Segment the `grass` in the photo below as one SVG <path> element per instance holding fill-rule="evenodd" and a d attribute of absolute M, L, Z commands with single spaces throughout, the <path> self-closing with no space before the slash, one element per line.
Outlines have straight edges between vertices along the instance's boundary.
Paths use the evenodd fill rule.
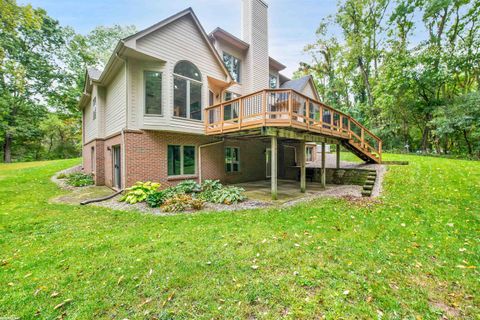
<path fill-rule="evenodd" d="M 229 318 L 340 318 L 437 319 L 441 317 L 479 319 L 479 252 L 480 162 L 423 157 L 386 155 L 387 160 L 409 160 L 410 166 L 391 166 L 386 178 L 384 195 L 378 203 L 352 202 L 339 199 L 320 200 L 281 210 L 272 209 L 184 215 L 163 217 L 131 212 L 122 212 L 90 206 L 77 206 L 49 202 L 51 198 L 66 194 L 48 180 L 53 173 L 76 164 L 80 160 L 69 160 L 6 165 L 0 165 L 0 317 L 85 319 L 90 318 L 140 319 Z"/>

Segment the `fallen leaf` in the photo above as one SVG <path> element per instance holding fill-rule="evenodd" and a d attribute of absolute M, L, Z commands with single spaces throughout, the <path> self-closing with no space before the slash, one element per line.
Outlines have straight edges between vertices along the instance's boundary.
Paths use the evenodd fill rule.
<path fill-rule="evenodd" d="M 251 267 L 253 270 L 257 270 L 259 267 L 257 265 L 253 265 Z"/>
<path fill-rule="evenodd" d="M 344 296 L 345 295 L 348 295 L 350 293 L 349 290 L 347 290 L 343 291 Z"/>
<path fill-rule="evenodd" d="M 59 293 L 55 291 L 50 295 L 51 298 L 59 296 Z"/>
<path fill-rule="evenodd" d="M 152 298 L 148 298 L 140 304 L 139 305 L 138 307 L 140 308 L 144 306 L 146 304 L 150 303 L 152 300 Z"/>
<path fill-rule="evenodd" d="M 121 276 L 120 276 L 117 282 L 117 286 L 118 285 L 123 281 L 124 277 L 123 275 Z"/>
<path fill-rule="evenodd" d="M 74 300 L 70 299 L 67 299 L 65 300 L 61 303 L 55 306 L 54 309 L 55 310 L 56 310 L 63 307 Z"/>

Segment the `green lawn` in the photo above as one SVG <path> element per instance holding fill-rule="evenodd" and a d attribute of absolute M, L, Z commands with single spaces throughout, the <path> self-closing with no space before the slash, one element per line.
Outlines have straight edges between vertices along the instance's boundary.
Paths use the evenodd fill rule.
<path fill-rule="evenodd" d="M 69 319 L 104 318 L 127 319 L 242 318 L 341 318 L 436 319 L 443 317 L 478 319 L 480 312 L 479 269 L 480 162 L 423 157 L 385 155 L 386 160 L 409 160 L 410 166 L 391 166 L 386 178 L 384 195 L 379 203 L 352 202 L 336 199 L 320 200 L 281 210 L 271 209 L 162 217 L 132 212 L 121 212 L 90 206 L 83 207 L 49 203 L 49 199 L 63 193 L 49 179 L 53 173 L 80 162 L 75 160 L 0 165 L 0 317 L 52 319 L 61 315 Z"/>

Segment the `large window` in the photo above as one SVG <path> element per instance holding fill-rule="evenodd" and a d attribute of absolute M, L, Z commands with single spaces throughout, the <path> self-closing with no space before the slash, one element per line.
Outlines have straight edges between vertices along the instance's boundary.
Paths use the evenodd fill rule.
<path fill-rule="evenodd" d="M 240 170 L 240 156 L 239 151 L 240 151 L 238 147 L 226 147 L 225 150 L 225 164 L 226 172 L 239 172 Z"/>
<path fill-rule="evenodd" d="M 196 173 L 196 157 L 195 146 L 169 145 L 168 148 L 168 176 L 185 175 L 192 175 Z"/>
<path fill-rule="evenodd" d="M 179 61 L 174 68 L 174 101 L 173 112 L 174 116 L 198 120 L 202 120 L 202 113 L 201 109 L 202 103 L 202 85 L 200 72 L 196 66 L 190 62 L 186 61 Z"/>
<path fill-rule="evenodd" d="M 240 83 L 240 60 L 237 58 L 225 52 L 223 54 L 223 58 L 224 62 L 232 77 L 237 83 Z"/>
<path fill-rule="evenodd" d="M 274 89 L 278 88 L 278 80 L 276 75 L 274 75 L 270 74 L 269 77 L 269 84 L 270 88 Z"/>
<path fill-rule="evenodd" d="M 162 75 L 160 72 L 150 71 L 144 71 L 144 79 L 145 101 L 145 114 L 150 115 L 162 115 Z"/>

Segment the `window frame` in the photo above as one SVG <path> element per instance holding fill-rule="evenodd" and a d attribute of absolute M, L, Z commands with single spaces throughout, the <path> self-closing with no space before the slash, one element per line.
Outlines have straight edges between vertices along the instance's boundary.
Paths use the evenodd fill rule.
<path fill-rule="evenodd" d="M 269 88 L 272 89 L 277 89 L 279 87 L 278 84 L 278 76 L 270 73 L 269 76 Z M 273 78 L 275 78 L 275 82 L 276 86 L 274 87 L 271 86 L 272 77 Z"/>
<path fill-rule="evenodd" d="M 203 121 L 203 112 L 204 108 L 203 107 L 203 81 L 201 81 L 191 78 L 178 74 L 173 71 L 172 73 L 173 77 L 173 87 L 172 112 L 172 116 L 179 119 L 183 119 L 195 121 L 199 121 L 199 122 Z M 175 100 L 175 79 L 177 78 L 182 79 L 186 81 L 186 117 L 179 116 L 174 114 Z M 191 118 L 191 89 L 190 91 L 191 85 L 191 81 L 200 85 L 200 119 Z M 188 62 L 192 64 L 198 71 L 202 80 L 202 74 L 196 65 L 190 61 L 186 60 L 180 60 L 175 64 L 174 69 L 179 63 L 184 62 Z"/>
<path fill-rule="evenodd" d="M 97 97 L 95 97 L 97 96 L 93 97 L 92 102 L 92 120 L 96 120 L 97 114 Z"/>
<path fill-rule="evenodd" d="M 196 176 L 198 171 L 197 159 L 198 157 L 197 152 L 197 146 L 195 145 L 187 144 L 181 145 L 183 144 L 167 144 L 167 177 L 170 178 L 187 177 L 191 177 Z M 168 171 L 169 165 L 169 158 L 168 153 L 169 147 L 180 147 L 180 174 L 175 174 L 171 175 Z M 193 147 L 194 149 L 194 173 L 190 173 L 186 174 L 184 172 L 184 147 Z"/>
<path fill-rule="evenodd" d="M 143 72 L 143 111 L 145 116 L 154 117 L 162 117 L 164 112 L 163 111 L 163 72 L 158 70 L 150 69 L 144 69 Z M 146 74 L 148 72 L 152 72 L 159 73 L 160 75 L 160 82 L 161 80 L 160 87 L 160 113 L 158 114 L 147 113 L 146 98 L 147 93 L 146 90 L 146 83 L 147 79 Z"/>
<path fill-rule="evenodd" d="M 242 60 L 229 52 L 223 51 L 222 54 L 222 60 L 233 79 L 234 80 L 239 84 L 240 84 L 242 83 L 241 78 L 242 72 L 241 68 L 242 70 L 241 64 L 242 66 Z M 238 80 L 234 78 L 232 72 L 228 67 L 225 62 L 225 56 L 229 56 L 230 57 L 229 61 L 230 59 L 234 59 L 238 60 L 238 73 L 237 71 Z M 233 66 L 233 62 L 232 60 L 232 64 Z"/>
<path fill-rule="evenodd" d="M 240 147 L 232 146 L 226 146 L 224 150 L 224 154 L 225 172 L 228 173 L 240 173 L 241 171 L 241 158 Z M 227 161 L 227 149 L 229 149 L 232 155 L 233 155 L 233 150 L 236 149 L 238 157 L 238 160 L 233 161 L 233 156 L 231 157 L 232 159 L 229 163 L 229 161 Z M 237 164 L 238 166 L 238 170 L 236 171 L 233 170 L 234 166 L 232 165 Z M 231 171 L 227 170 L 227 164 L 230 164 L 231 166 Z"/>
<path fill-rule="evenodd" d="M 305 162 L 314 162 L 315 160 L 315 156 L 314 151 L 315 153 L 315 147 L 311 145 L 305 147 Z M 308 159 L 308 150 L 310 150 L 311 160 Z"/>

